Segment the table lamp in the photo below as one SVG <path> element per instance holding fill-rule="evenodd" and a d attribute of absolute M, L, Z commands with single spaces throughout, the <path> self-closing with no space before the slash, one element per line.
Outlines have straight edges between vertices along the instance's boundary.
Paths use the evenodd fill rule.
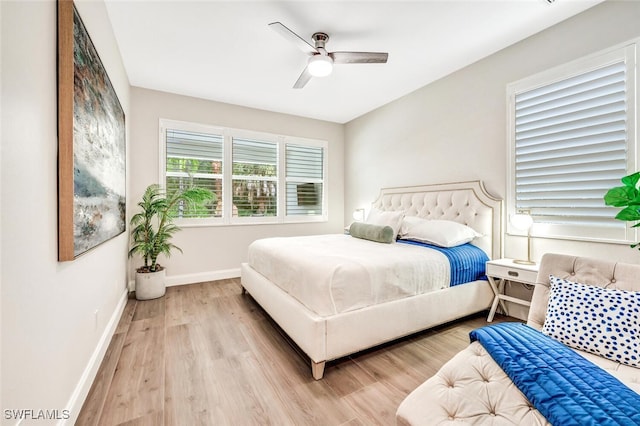
<path fill-rule="evenodd" d="M 537 262 L 531 260 L 531 228 L 533 224 L 533 219 L 531 215 L 529 210 L 518 210 L 518 212 L 511 216 L 511 224 L 516 228 L 522 230 L 526 230 L 527 234 L 527 260 L 518 259 L 514 260 L 514 263 L 528 265 L 533 265 Z"/>

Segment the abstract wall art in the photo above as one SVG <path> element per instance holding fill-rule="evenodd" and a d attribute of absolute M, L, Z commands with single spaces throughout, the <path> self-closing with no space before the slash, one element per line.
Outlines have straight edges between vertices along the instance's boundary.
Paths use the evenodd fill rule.
<path fill-rule="evenodd" d="M 125 231 L 126 193 L 126 168 L 125 115 L 116 93 L 97 52 L 72 0 L 58 0 L 58 247 L 58 261 L 72 260 L 93 248 Z"/>

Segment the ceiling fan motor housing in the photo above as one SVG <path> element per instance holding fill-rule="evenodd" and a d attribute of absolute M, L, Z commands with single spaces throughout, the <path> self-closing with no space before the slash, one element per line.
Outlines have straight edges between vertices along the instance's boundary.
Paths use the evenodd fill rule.
<path fill-rule="evenodd" d="M 313 39 L 315 43 L 315 47 L 318 49 L 323 48 L 324 50 L 325 46 L 329 39 L 329 37 L 326 33 L 318 32 L 317 32 L 312 35 L 312 39 Z"/>

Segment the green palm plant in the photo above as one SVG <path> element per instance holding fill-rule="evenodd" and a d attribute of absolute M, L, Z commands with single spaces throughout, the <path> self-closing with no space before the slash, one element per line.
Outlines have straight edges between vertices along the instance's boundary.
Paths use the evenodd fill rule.
<path fill-rule="evenodd" d="M 611 189 L 605 194 L 604 199 L 606 205 L 623 208 L 614 218 L 624 221 L 638 221 L 631 227 L 640 227 L 640 191 L 639 187 L 640 177 L 640 171 L 624 177 L 621 179 L 622 185 Z M 640 251 L 640 242 L 631 245 L 631 249 L 638 247 Z"/>
<path fill-rule="evenodd" d="M 130 219 L 131 231 L 131 247 L 129 251 L 129 258 L 138 253 L 144 260 L 144 265 L 136 270 L 140 272 L 155 272 L 163 268 L 156 262 L 159 255 L 163 254 L 169 257 L 174 249 L 182 252 L 182 250 L 171 242 L 171 238 L 180 229 L 173 221 L 177 211 L 176 207 L 181 203 L 192 205 L 201 205 L 208 200 L 213 198 L 211 191 L 198 187 L 191 187 L 185 190 L 176 191 L 168 196 L 156 183 L 147 187 L 138 206 L 142 209 Z"/>

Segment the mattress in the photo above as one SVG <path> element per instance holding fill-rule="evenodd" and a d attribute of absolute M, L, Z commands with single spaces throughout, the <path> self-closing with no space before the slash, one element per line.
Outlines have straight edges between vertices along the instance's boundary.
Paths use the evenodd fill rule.
<path fill-rule="evenodd" d="M 397 243 L 383 244 L 339 234 L 326 235 L 260 239 L 251 244 L 248 251 L 248 262 L 251 267 L 317 314 L 321 316 L 329 316 L 385 302 L 441 289 L 448 287 L 451 276 L 449 261 L 443 253 L 423 247 Z"/>

